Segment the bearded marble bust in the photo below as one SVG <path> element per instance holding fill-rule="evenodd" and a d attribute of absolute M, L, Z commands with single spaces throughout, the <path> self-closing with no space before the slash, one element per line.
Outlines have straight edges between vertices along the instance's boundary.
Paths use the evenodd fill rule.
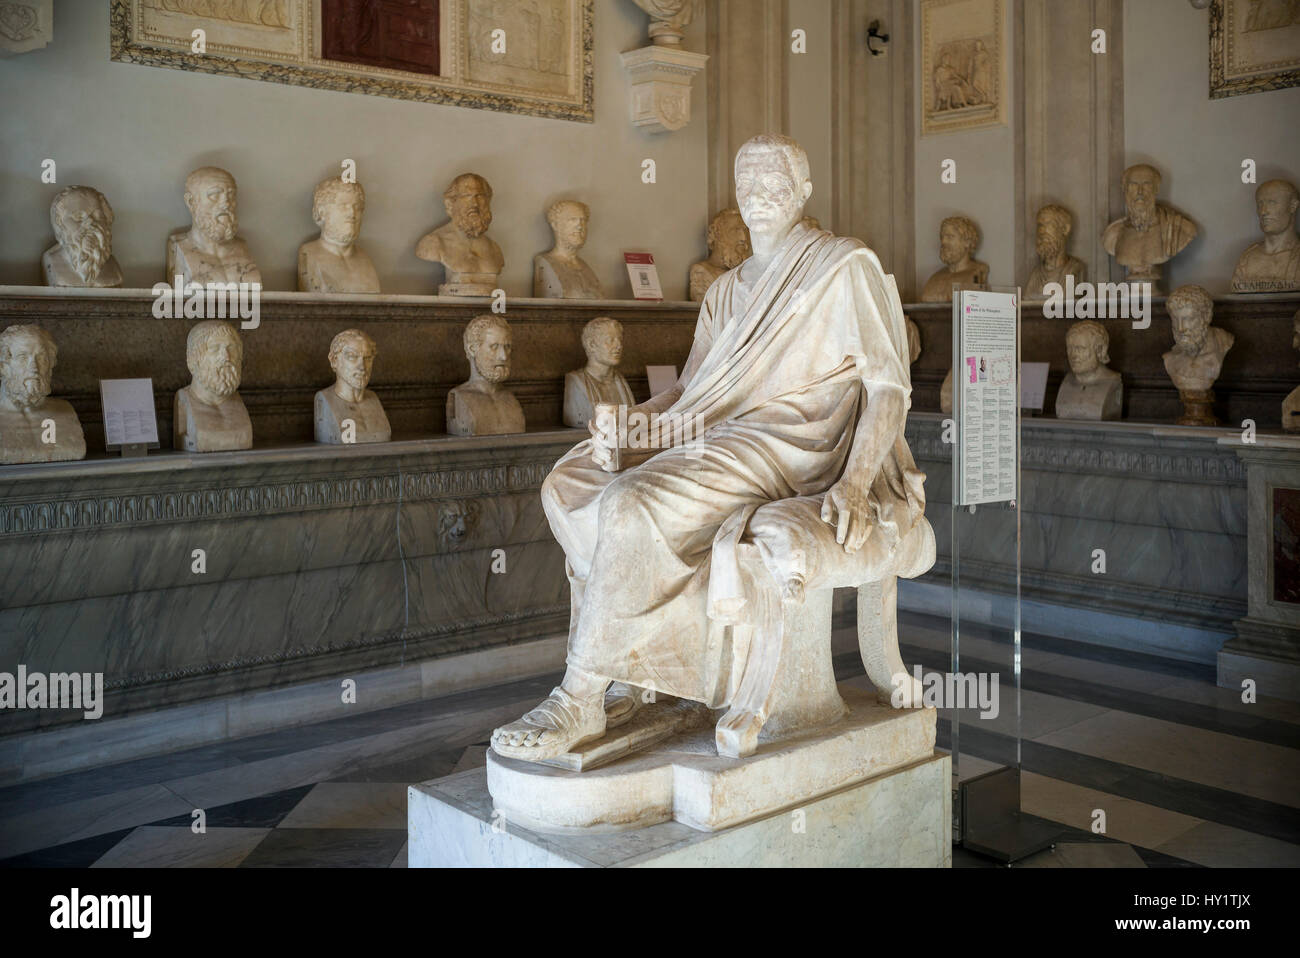
<path fill-rule="evenodd" d="M 1163 264 L 1183 250 L 1197 236 L 1197 227 L 1190 219 L 1173 209 L 1156 201 L 1162 180 L 1161 173 L 1149 164 L 1138 164 L 1125 170 L 1122 180 L 1126 209 L 1126 216 L 1109 224 L 1103 233 L 1103 247 L 1126 270 L 1128 282 L 1151 282 L 1158 290 L 1161 286 Z"/>
<path fill-rule="evenodd" d="M 333 176 L 319 183 L 314 190 L 312 218 L 321 231 L 319 237 L 300 246 L 298 261 L 298 290 L 331 293 L 380 293 L 380 285 L 377 273 L 371 259 L 357 244 L 365 205 L 365 193 L 360 183 L 344 181 L 341 176 Z"/>
<path fill-rule="evenodd" d="M 551 250 L 536 255 L 534 259 L 534 284 L 533 293 L 534 297 L 577 299 L 604 299 L 604 290 L 593 270 L 578 254 L 586 242 L 590 211 L 586 204 L 573 200 L 562 200 L 549 207 L 546 215 L 554 237 L 554 244 Z"/>
<path fill-rule="evenodd" d="M 242 371 L 242 342 L 234 325 L 218 320 L 207 320 L 194 325 L 187 338 L 186 360 L 193 381 L 176 393 L 173 411 L 173 444 L 175 449 L 191 452 L 211 452 L 249 449 L 252 444 L 252 427 L 246 408 L 238 393 Z"/>
<path fill-rule="evenodd" d="M 594 406 L 597 402 L 631 406 L 635 401 L 627 381 L 617 370 L 623 351 L 623 325 L 611 317 L 597 317 L 586 324 L 582 336 L 582 344 L 587 357 L 586 367 L 566 374 L 563 417 L 566 425 L 576 428 L 584 428 L 595 416 Z"/>
<path fill-rule="evenodd" d="M 1163 355 L 1164 365 L 1184 404 L 1184 415 L 1177 420 L 1180 425 L 1217 425 L 1217 420 L 1212 413 L 1213 395 L 1212 388 L 1220 373 L 1224 357 L 1234 344 L 1234 335 L 1226 330 L 1212 326 L 1213 299 L 1206 289 L 1196 285 L 1186 285 L 1169 294 L 1166 305 L 1170 318 L 1175 347 Z"/>
<path fill-rule="evenodd" d="M 500 247 L 486 233 L 492 221 L 491 207 L 492 189 L 486 180 L 477 174 L 466 173 L 457 176 L 443 194 L 444 207 L 451 221 L 423 236 L 416 246 L 416 255 L 423 260 L 442 263 L 446 270 L 446 281 L 438 286 L 438 295 L 461 296 L 490 296 L 497 285 L 499 275 L 505 264 Z"/>
<path fill-rule="evenodd" d="M 59 192 L 51 203 L 50 218 L 57 243 L 43 254 L 42 263 L 46 285 L 60 287 L 120 287 L 123 280 L 121 269 L 112 252 L 112 227 L 114 215 L 110 205 L 102 193 L 88 186 L 70 186 Z"/>
<path fill-rule="evenodd" d="M 470 364 L 470 379 L 449 392 L 447 403 L 446 419 L 449 433 L 463 436 L 520 433 L 525 432 L 525 418 L 518 400 L 503 385 L 509 376 L 512 341 L 510 328 L 505 320 L 493 313 L 475 317 L 466 328 L 463 339 L 465 352 Z"/>
<path fill-rule="evenodd" d="M 1241 254 L 1232 278 L 1232 291 L 1243 293 L 1286 292 L 1300 290 L 1300 238 L 1296 231 L 1297 210 L 1300 206 L 1300 193 L 1295 185 L 1286 180 L 1276 179 L 1260 184 L 1256 191 L 1256 208 L 1263 239 L 1251 245 Z"/>
<path fill-rule="evenodd" d="M 206 285 L 210 283 L 261 283 L 262 277 L 244 240 L 238 236 L 237 187 L 234 178 L 227 171 L 214 167 L 202 167 L 191 172 L 186 178 L 184 199 L 192 219 L 192 228 L 175 232 L 168 238 L 166 262 L 168 283 L 180 274 L 183 283 Z"/>
<path fill-rule="evenodd" d="M 48 332 L 35 325 L 13 325 L 0 332 L 0 463 L 9 464 L 84 459 L 86 452 L 84 437 L 76 412 L 66 400 L 49 398 L 57 352 L 56 344 Z"/>
<path fill-rule="evenodd" d="M 1106 367 L 1109 360 L 1109 337 L 1104 325 L 1092 319 L 1072 324 L 1066 335 L 1067 354 L 1070 370 L 1063 379 L 1056 399 L 1056 417 L 1062 419 L 1089 420 L 1116 420 L 1121 418 L 1123 387 L 1121 374 Z"/>
<path fill-rule="evenodd" d="M 951 216 L 942 221 L 940 229 L 940 258 L 945 266 L 927 280 L 921 295 L 921 303 L 951 303 L 953 283 L 968 286 L 982 286 L 988 282 L 989 266 L 972 257 L 980 242 L 979 226 L 971 219 L 964 216 Z"/>
<path fill-rule="evenodd" d="M 1040 263 L 1031 271 L 1024 293 L 1026 300 L 1035 301 L 1046 299 L 1045 286 L 1054 283 L 1065 287 L 1068 276 L 1073 276 L 1076 285 L 1086 281 L 1087 266 L 1078 258 L 1068 254 L 1067 243 L 1073 227 L 1073 215 L 1060 205 L 1050 204 L 1039 209 L 1036 222 L 1035 247 Z"/>
<path fill-rule="evenodd" d="M 721 211 L 710 221 L 706 235 L 709 257 L 693 265 L 689 274 L 689 295 L 693 301 L 702 301 L 707 290 L 718 277 L 741 264 L 752 254 L 750 234 L 738 209 L 733 207 Z"/>
<path fill-rule="evenodd" d="M 379 398 L 367 388 L 377 349 L 373 339 L 360 329 L 348 329 L 334 336 L 329 349 L 329 363 L 336 376 L 335 384 L 315 395 L 315 437 L 317 442 L 334 444 L 387 442 L 391 437 L 391 428 Z"/>

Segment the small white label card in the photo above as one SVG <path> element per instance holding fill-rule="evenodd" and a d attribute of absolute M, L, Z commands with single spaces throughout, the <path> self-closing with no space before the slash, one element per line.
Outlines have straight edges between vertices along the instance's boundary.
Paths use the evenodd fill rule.
<path fill-rule="evenodd" d="M 108 449 L 130 444 L 159 442 L 155 410 L 152 382 L 150 378 L 99 380 L 105 431 L 105 442 Z"/>
<path fill-rule="evenodd" d="M 624 257 L 630 279 L 633 297 L 638 300 L 652 300 L 661 301 L 663 297 L 661 286 L 652 254 L 644 252 L 625 252 Z"/>
<path fill-rule="evenodd" d="M 646 370 L 650 393 L 651 397 L 657 396 L 673 387 L 677 381 L 678 376 L 676 366 L 657 366 L 647 365 Z"/>
<path fill-rule="evenodd" d="M 1045 399 L 1046 386 L 1050 363 L 1021 363 L 1020 408 L 1042 411 Z"/>

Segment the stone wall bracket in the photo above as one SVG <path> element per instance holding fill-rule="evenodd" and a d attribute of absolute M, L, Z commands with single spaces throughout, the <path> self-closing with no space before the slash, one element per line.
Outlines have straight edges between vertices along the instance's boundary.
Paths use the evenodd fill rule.
<path fill-rule="evenodd" d="M 689 123 L 691 114 L 691 84 L 695 75 L 703 70 L 709 56 L 662 45 L 652 45 L 619 54 L 628 79 L 631 121 L 634 126 L 655 133 L 672 132 L 683 128 Z"/>

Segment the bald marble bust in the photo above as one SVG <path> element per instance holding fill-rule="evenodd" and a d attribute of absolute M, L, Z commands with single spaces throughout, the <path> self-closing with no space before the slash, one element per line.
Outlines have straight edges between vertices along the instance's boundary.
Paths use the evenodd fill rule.
<path fill-rule="evenodd" d="M 466 328 L 463 339 L 465 352 L 470 364 L 470 379 L 449 392 L 446 414 L 448 432 L 454 435 L 466 436 L 520 433 L 525 432 L 525 418 L 518 400 L 503 385 L 509 376 L 512 341 L 510 328 L 506 321 L 497 315 L 485 314 L 474 318 Z"/>
<path fill-rule="evenodd" d="M 36 325 L 13 325 L 0 332 L 0 464 L 11 464 L 84 459 L 86 452 L 83 431 L 73 407 L 66 400 L 49 398 L 57 352 L 56 344 L 48 332 Z"/>
<path fill-rule="evenodd" d="M 329 349 L 329 363 L 337 378 L 332 386 L 317 393 L 314 402 L 315 437 L 318 443 L 336 444 L 388 442 L 391 437 L 391 427 L 378 396 L 367 388 L 377 350 L 373 339 L 360 329 L 347 329 L 334 336 Z"/>
<path fill-rule="evenodd" d="M 50 218 L 57 243 L 42 255 L 42 264 L 46 285 L 54 287 L 120 287 L 123 280 L 121 269 L 112 252 L 112 228 L 114 214 L 106 198 L 99 191 L 87 186 L 70 186 L 57 193 L 51 204 Z"/>
<path fill-rule="evenodd" d="M 1300 290 L 1300 238 L 1296 231 L 1297 210 L 1300 206 L 1300 194 L 1294 184 L 1286 180 L 1276 179 L 1260 184 L 1256 191 L 1256 210 L 1263 239 L 1251 245 L 1241 254 L 1232 278 L 1232 291 L 1242 293 L 1288 292 Z"/>
<path fill-rule="evenodd" d="M 967 216 L 950 216 L 942 221 L 940 229 L 940 258 L 944 266 L 927 280 L 922 292 L 920 301 L 926 303 L 951 303 L 953 285 L 982 286 L 988 282 L 989 269 L 988 265 L 972 258 L 980 242 L 980 232 L 977 224 Z"/>
<path fill-rule="evenodd" d="M 251 420 L 238 393 L 242 372 L 242 342 L 234 325 L 218 320 L 207 320 L 194 325 L 187 337 L 186 360 L 193 381 L 176 393 L 173 410 L 173 447 L 178 450 L 201 453 L 250 449 L 252 444 Z"/>
<path fill-rule="evenodd" d="M 370 258 L 357 244 L 365 207 L 365 193 L 360 183 L 344 181 L 340 175 L 321 181 L 314 190 L 312 216 L 320 231 L 319 237 L 300 246 L 298 260 L 298 290 L 331 293 L 380 293 L 380 285 L 377 272 Z"/>
<path fill-rule="evenodd" d="M 461 296 L 490 296 L 497 286 L 499 275 L 504 266 L 504 258 L 500 248 L 486 233 L 492 221 L 491 207 L 492 189 L 486 180 L 477 174 L 465 173 L 456 177 L 443 194 L 444 207 L 451 221 L 423 236 L 416 246 L 416 255 L 426 261 L 442 263 L 446 270 L 446 281 L 438 286 L 438 295 Z"/>
<path fill-rule="evenodd" d="M 1062 419 L 1102 421 L 1121 419 L 1123 388 L 1121 374 L 1107 367 L 1109 360 L 1109 335 L 1102 324 L 1093 320 L 1085 320 L 1072 325 L 1066 333 L 1067 356 L 1070 370 L 1063 379 L 1056 400 L 1056 417 Z"/>
<path fill-rule="evenodd" d="M 245 241 L 238 236 L 237 187 L 234 178 L 225 170 L 215 167 L 202 167 L 191 172 L 186 178 L 184 199 L 192 219 L 192 228 L 172 233 L 167 242 L 166 256 L 167 282 L 180 275 L 183 283 L 262 283 L 262 278 Z"/>
<path fill-rule="evenodd" d="M 601 284 L 591 267 L 578 255 L 586 242 L 590 212 L 587 205 L 575 200 L 561 200 L 549 206 L 546 216 L 553 233 L 554 243 L 551 250 L 536 255 L 534 259 L 534 297 L 547 298 L 584 299 L 603 299 L 605 295 Z"/>
<path fill-rule="evenodd" d="M 596 317 L 586 324 L 582 334 L 582 344 L 588 360 L 585 367 L 568 373 L 565 380 L 563 418 L 566 425 L 576 428 L 585 427 L 595 416 L 595 403 L 606 403 L 631 406 L 635 401 L 626 379 L 617 370 L 623 351 L 623 331 L 621 323 L 609 317 Z"/>

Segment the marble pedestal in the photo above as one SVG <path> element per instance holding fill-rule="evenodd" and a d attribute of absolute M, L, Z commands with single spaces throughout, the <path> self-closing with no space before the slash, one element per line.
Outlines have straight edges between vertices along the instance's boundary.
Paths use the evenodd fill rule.
<path fill-rule="evenodd" d="M 746 823 L 714 832 L 700 831 L 673 820 L 638 829 L 611 833 L 543 834 L 523 828 L 494 811 L 483 767 L 408 788 L 409 867 L 951 867 L 951 759 L 946 753 L 932 756 L 810 801 L 787 807 Z"/>

